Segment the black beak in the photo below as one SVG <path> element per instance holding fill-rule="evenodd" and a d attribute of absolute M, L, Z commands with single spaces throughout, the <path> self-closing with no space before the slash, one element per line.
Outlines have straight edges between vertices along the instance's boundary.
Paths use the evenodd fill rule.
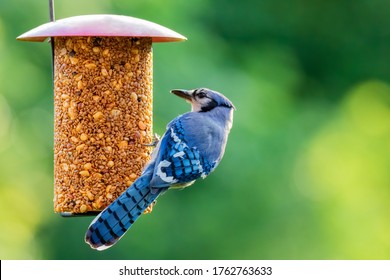
<path fill-rule="evenodd" d="M 191 101 L 192 99 L 192 91 L 190 90 L 174 89 L 175 90 L 171 90 L 171 94 L 172 93 L 178 96 L 187 100 L 187 101 Z"/>

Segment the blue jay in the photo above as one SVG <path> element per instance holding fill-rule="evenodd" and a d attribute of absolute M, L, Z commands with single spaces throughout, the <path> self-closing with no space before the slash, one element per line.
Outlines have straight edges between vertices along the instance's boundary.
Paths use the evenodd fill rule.
<path fill-rule="evenodd" d="M 232 126 L 234 106 L 226 97 L 215 91 L 204 88 L 190 90 L 171 90 L 173 94 L 183 98 L 192 105 L 192 111 L 177 117 L 168 124 L 166 131 L 151 155 L 151 159 L 144 169 L 141 175 L 132 185 L 93 220 L 87 231 L 85 240 L 93 249 L 102 250 L 109 248 L 119 240 L 143 212 L 154 203 L 158 196 L 171 188 L 183 188 L 189 186 L 200 177 L 204 178 L 216 168 L 223 156 L 229 132 Z"/>

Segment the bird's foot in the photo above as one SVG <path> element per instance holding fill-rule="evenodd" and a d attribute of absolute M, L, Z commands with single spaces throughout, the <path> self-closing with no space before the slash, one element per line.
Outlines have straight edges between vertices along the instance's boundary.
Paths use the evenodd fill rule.
<path fill-rule="evenodd" d="M 158 143 L 159 142 L 161 137 L 156 133 L 153 134 L 153 139 L 152 143 L 146 144 L 143 145 L 145 146 L 156 147 Z"/>
<path fill-rule="evenodd" d="M 150 214 L 152 212 L 153 208 L 157 202 L 156 200 L 154 201 L 145 209 L 143 213 L 146 214 Z"/>

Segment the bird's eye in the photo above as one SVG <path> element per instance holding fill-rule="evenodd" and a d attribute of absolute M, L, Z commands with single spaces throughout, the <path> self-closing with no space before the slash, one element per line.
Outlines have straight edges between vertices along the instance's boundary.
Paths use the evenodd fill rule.
<path fill-rule="evenodd" d="M 197 95 L 198 98 L 205 98 L 206 96 L 207 95 L 203 92 L 198 92 Z"/>

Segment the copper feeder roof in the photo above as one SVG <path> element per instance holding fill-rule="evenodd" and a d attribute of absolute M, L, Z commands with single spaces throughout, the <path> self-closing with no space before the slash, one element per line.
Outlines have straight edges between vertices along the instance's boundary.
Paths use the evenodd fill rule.
<path fill-rule="evenodd" d="M 119 15 L 100 14 L 98 15 L 87 15 L 77 16 L 61 19 L 56 21 L 43 24 L 17 37 L 18 40 L 24 41 L 43 42 L 49 37 L 87 36 L 116 37 L 151 37 L 153 42 L 168 42 L 183 41 L 187 38 L 172 30 L 158 24 L 148 21 L 132 17 Z"/>

